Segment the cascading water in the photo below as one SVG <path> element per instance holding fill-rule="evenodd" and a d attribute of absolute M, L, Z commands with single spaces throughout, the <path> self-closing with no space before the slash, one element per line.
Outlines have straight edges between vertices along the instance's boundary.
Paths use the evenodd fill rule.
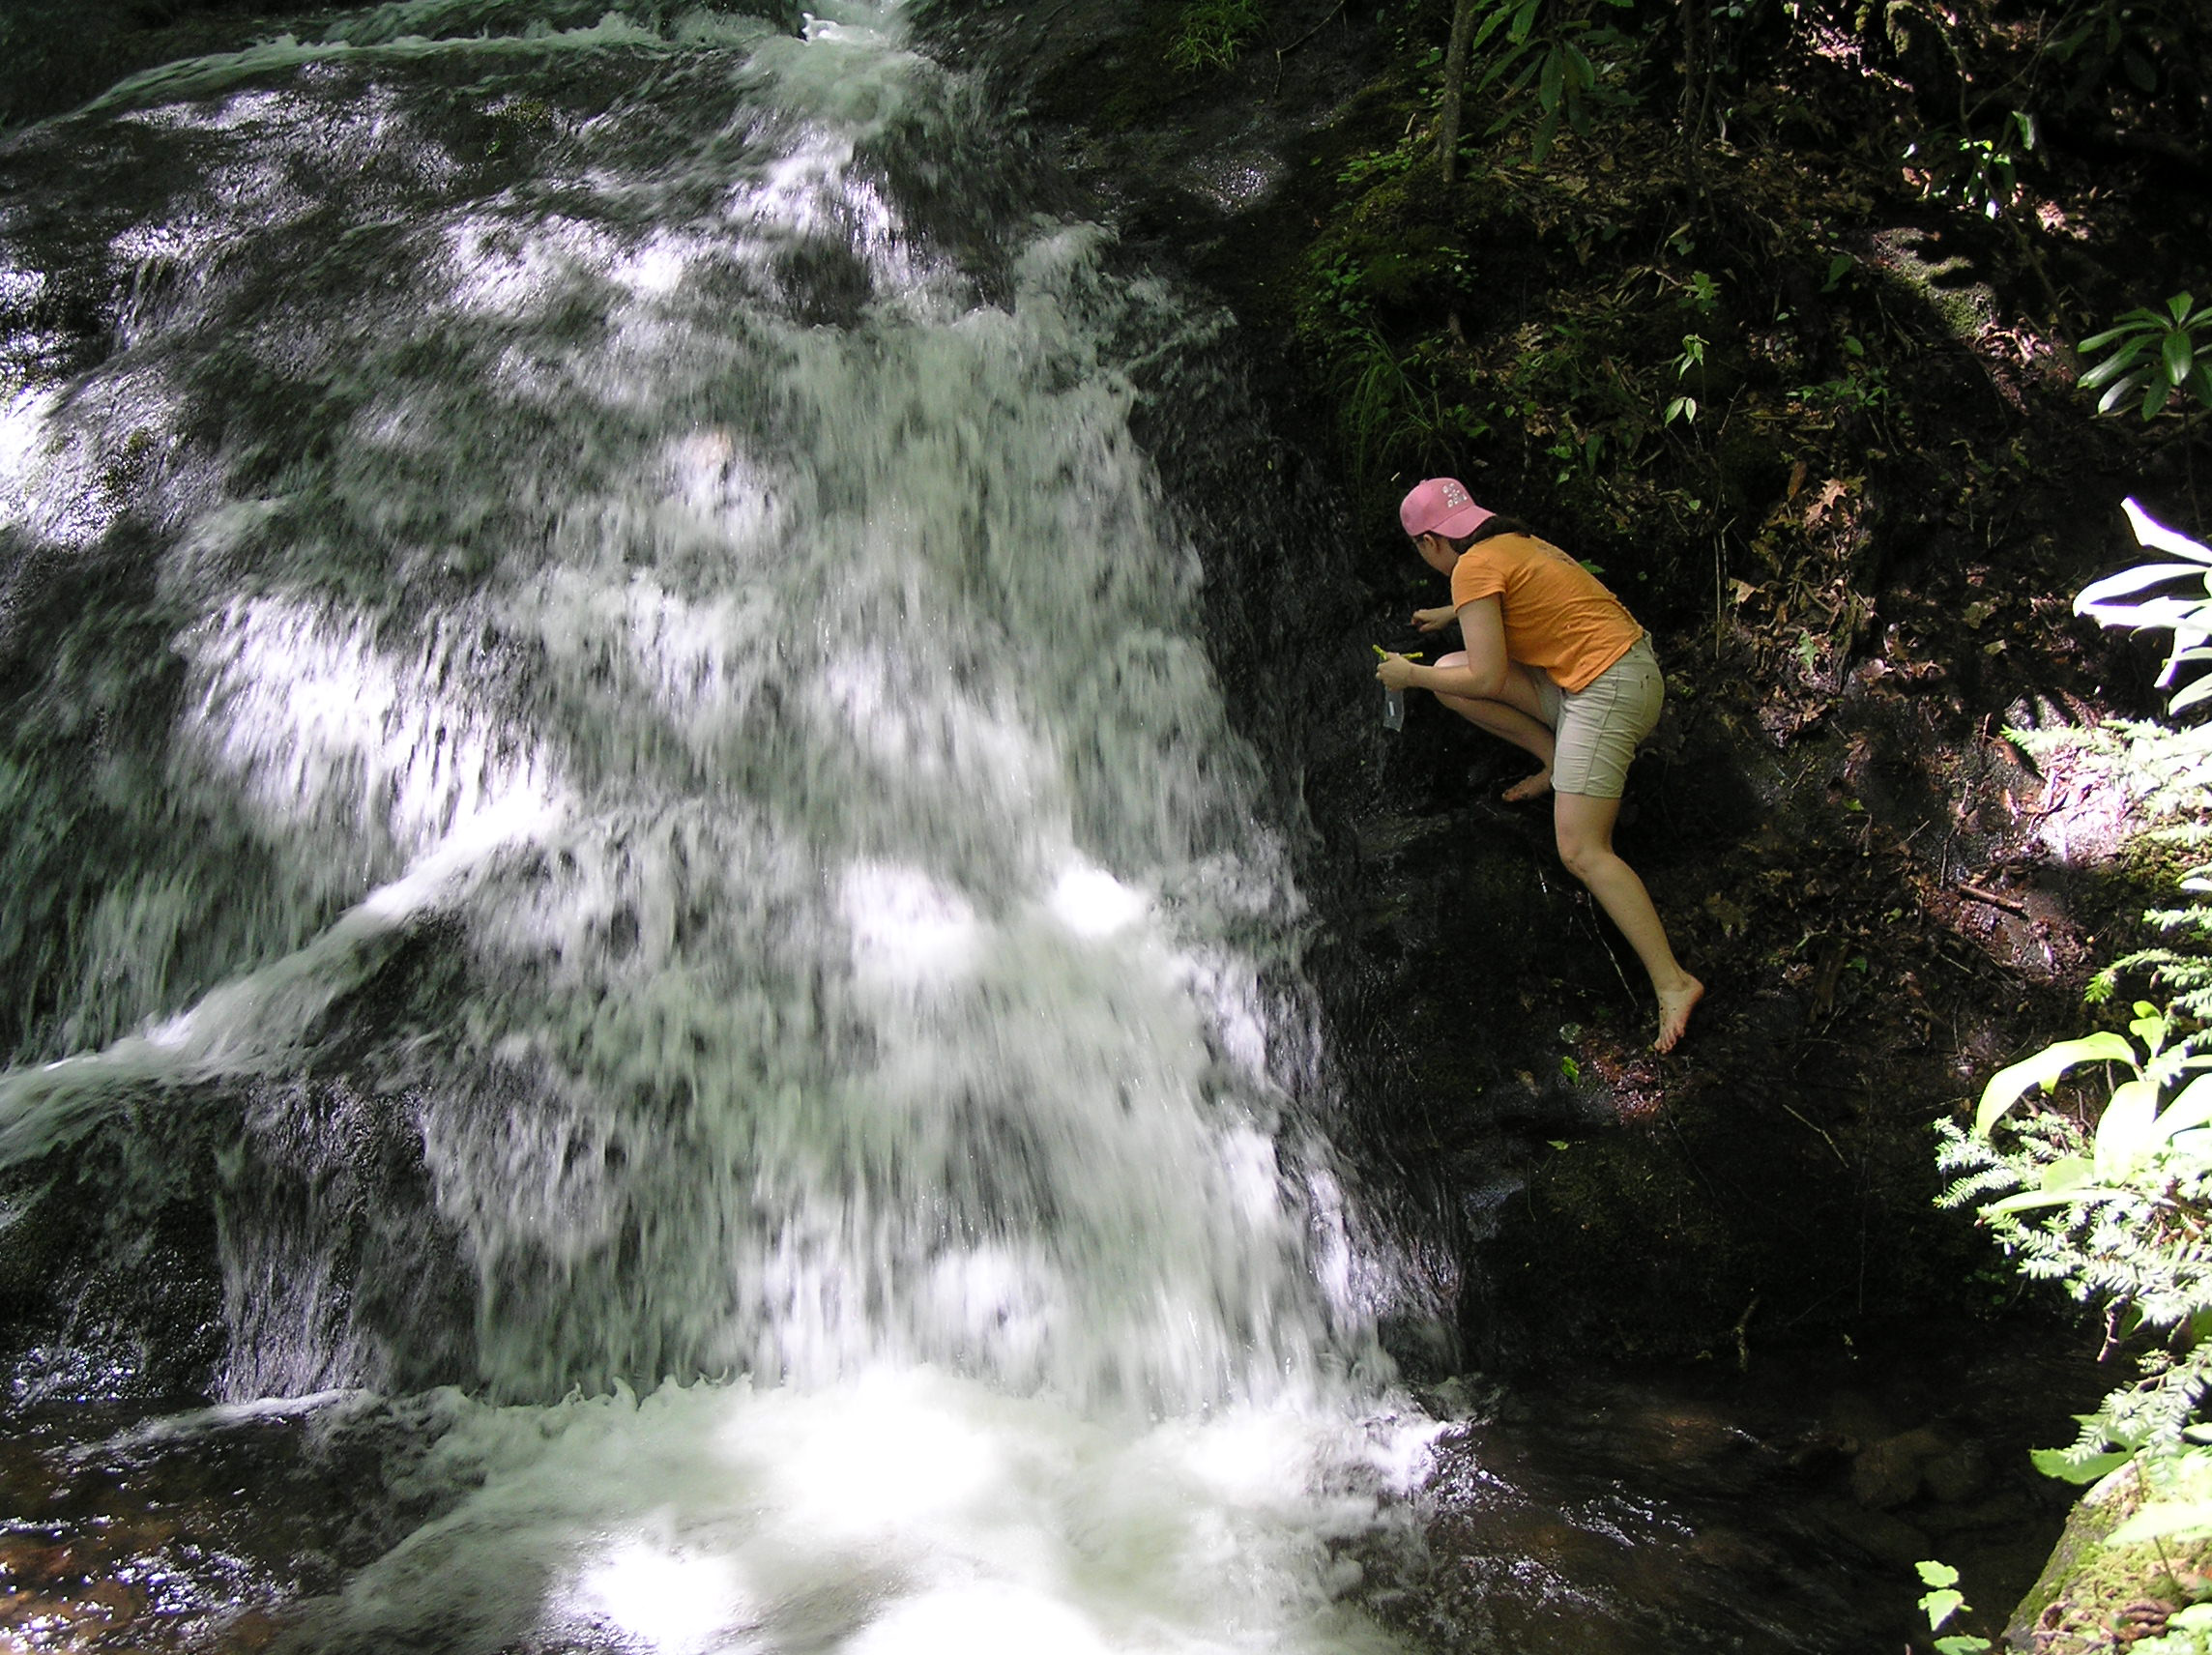
<path fill-rule="evenodd" d="M 1337 1599 L 1417 1432 L 1376 1428 L 1367 1298 L 1325 1151 L 1299 1123 L 1313 1043 L 1287 854 L 1197 634 L 1197 558 L 1127 425 L 1141 359 L 1190 347 L 1212 324 L 1157 284 L 1109 273 L 1096 228 L 1027 209 L 969 86 L 901 46 L 898 15 L 858 7 L 792 33 L 737 16 L 420 0 L 242 53 L 160 70 L 0 149 L 8 684 L 18 711 L 1 774 L 14 1067 L 0 1080 L 0 1149 L 23 1218 L 54 1168 L 105 1168 L 112 1268 L 131 1269 L 157 1206 L 205 1197 L 221 1273 L 212 1413 L 171 1435 L 294 1405 L 329 1420 L 404 1419 L 420 1439 L 382 1493 L 397 1543 L 274 1625 L 301 1649 L 1367 1650 L 1387 1640 Z M 16 1405 L 126 1393 L 153 1354 L 85 1289 L 66 1329 L 16 1363 Z M 180 1645 L 255 1647 L 218 1602 L 170 1627 Z"/>

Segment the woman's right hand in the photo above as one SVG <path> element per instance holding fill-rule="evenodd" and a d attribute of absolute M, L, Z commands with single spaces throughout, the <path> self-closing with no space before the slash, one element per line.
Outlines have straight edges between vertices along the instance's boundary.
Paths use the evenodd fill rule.
<path fill-rule="evenodd" d="M 1429 633 L 1441 630 L 1456 619 L 1456 610 L 1448 606 L 1440 608 L 1417 610 L 1412 617 L 1413 624 L 1420 632 Z"/>

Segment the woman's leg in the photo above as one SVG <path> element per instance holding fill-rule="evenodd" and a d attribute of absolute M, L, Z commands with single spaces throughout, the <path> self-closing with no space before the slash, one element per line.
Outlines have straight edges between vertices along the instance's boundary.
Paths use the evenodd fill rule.
<path fill-rule="evenodd" d="M 1658 1030 L 1653 1048 L 1665 1054 L 1680 1040 L 1692 1011 L 1703 993 L 1703 985 L 1677 963 L 1661 921 L 1640 877 L 1613 850 L 1612 837 L 1621 799 L 1559 792 L 1554 797 L 1557 845 L 1563 863 L 1589 890 L 1637 953 L 1650 978 L 1658 1002 Z"/>
<path fill-rule="evenodd" d="M 1555 747 L 1554 730 L 1545 715 L 1542 697 L 1527 667 L 1509 662 L 1502 700 L 1437 694 L 1435 699 L 1486 732 L 1509 741 L 1538 759 L 1540 771 L 1507 789 L 1502 797 L 1513 802 L 1537 798 L 1550 789 Z M 1456 652 L 1439 658 L 1438 667 L 1464 665 L 1465 652 Z"/>

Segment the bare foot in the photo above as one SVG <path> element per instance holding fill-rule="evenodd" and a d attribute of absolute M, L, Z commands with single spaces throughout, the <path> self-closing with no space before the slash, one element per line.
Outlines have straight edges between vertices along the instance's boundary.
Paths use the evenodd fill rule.
<path fill-rule="evenodd" d="M 1658 993 L 1659 1030 L 1652 1048 L 1660 1054 L 1671 1052 L 1683 1036 L 1692 1012 L 1703 996 L 1705 985 L 1694 978 L 1688 978 L 1686 987 Z"/>
<path fill-rule="evenodd" d="M 1548 767 L 1538 772 L 1505 789 L 1500 796 L 1502 801 L 1510 803 L 1524 802 L 1539 798 L 1552 792 L 1552 772 Z"/>

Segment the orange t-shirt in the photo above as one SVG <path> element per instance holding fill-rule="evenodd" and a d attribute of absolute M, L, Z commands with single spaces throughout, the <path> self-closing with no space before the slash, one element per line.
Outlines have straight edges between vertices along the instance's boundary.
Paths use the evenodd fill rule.
<path fill-rule="evenodd" d="M 1564 691 L 1579 692 L 1623 656 L 1644 631 L 1614 595 L 1564 551 L 1529 535 L 1504 534 L 1475 543 L 1460 556 L 1450 574 L 1453 609 L 1494 595 L 1500 598 L 1506 652 L 1512 660 L 1545 670 Z"/>

